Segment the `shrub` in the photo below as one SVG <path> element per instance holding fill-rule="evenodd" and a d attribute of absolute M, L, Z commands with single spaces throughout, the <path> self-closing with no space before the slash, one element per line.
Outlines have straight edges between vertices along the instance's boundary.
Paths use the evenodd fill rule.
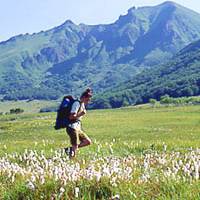
<path fill-rule="evenodd" d="M 19 114 L 24 112 L 24 110 L 20 108 L 16 108 L 14 109 L 10 109 L 10 114 Z"/>

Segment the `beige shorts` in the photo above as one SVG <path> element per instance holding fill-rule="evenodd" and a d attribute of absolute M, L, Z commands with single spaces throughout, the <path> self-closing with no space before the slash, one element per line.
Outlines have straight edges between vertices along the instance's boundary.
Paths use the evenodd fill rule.
<path fill-rule="evenodd" d="M 90 140 L 90 138 L 81 130 L 74 129 L 70 127 L 67 127 L 66 130 L 67 134 L 69 135 L 70 139 L 72 145 L 77 145 L 81 142 L 85 140 Z"/>

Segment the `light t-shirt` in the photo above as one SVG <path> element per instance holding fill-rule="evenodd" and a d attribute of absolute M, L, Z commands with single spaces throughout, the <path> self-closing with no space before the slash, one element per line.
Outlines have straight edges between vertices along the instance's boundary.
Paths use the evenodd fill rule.
<path fill-rule="evenodd" d="M 80 103 L 79 101 L 75 101 L 72 106 L 71 111 L 71 113 L 75 113 L 77 114 L 79 112 L 85 111 L 85 107 L 84 103 Z M 76 119 L 79 120 L 79 121 L 69 124 L 69 128 L 70 126 L 71 128 L 80 130 L 81 128 L 81 120 L 83 116 L 80 117 Z"/>

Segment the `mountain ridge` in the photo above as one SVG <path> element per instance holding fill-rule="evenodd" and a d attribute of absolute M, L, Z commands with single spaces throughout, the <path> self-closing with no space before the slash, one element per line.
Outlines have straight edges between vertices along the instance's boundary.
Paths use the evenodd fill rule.
<path fill-rule="evenodd" d="M 6 87 L 1 89 L 0 93 L 10 98 L 20 99 L 23 98 L 39 98 L 35 94 L 35 90 L 41 90 L 44 94 L 39 96 L 43 98 L 50 98 L 49 93 L 53 93 L 56 99 L 64 93 L 73 93 L 77 94 L 88 85 L 95 90 L 101 92 L 108 88 L 129 79 L 144 69 L 154 67 L 164 62 L 169 59 L 182 48 L 192 42 L 200 38 L 200 14 L 194 12 L 186 8 L 172 2 L 166 2 L 156 6 L 134 8 L 130 8 L 127 14 L 119 17 L 115 22 L 110 24 L 88 25 L 82 24 L 76 25 L 71 20 L 67 20 L 62 24 L 46 31 L 42 31 L 36 34 L 28 34 L 16 36 L 0 44 L 0 86 Z M 17 83 L 13 83 L 13 78 L 17 81 L 23 82 L 30 89 L 26 90 Z M 49 95 L 45 94 L 47 90 Z"/>
<path fill-rule="evenodd" d="M 142 72 L 131 80 L 125 82 L 101 94 L 97 95 L 93 102 L 92 108 L 114 108 L 129 105 L 135 104 L 146 103 L 152 98 L 159 100 L 162 96 L 167 95 L 174 97 L 191 96 L 195 96 L 200 95 L 200 40 L 199 40 L 187 46 L 177 53 L 173 58 L 173 59 L 162 65 L 158 66 L 153 69 L 147 69 Z"/>

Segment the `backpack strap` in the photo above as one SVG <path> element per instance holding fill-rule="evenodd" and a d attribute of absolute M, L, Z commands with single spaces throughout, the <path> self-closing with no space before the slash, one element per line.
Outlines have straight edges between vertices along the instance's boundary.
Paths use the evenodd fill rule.
<path fill-rule="evenodd" d="M 75 99 L 71 106 L 71 110 L 72 108 L 72 107 L 75 102 L 79 102 L 79 108 L 77 112 L 79 112 L 81 107 L 81 103 L 80 100 L 76 99 Z"/>
<path fill-rule="evenodd" d="M 72 107 L 75 102 L 79 102 L 79 108 L 77 112 L 78 113 L 79 112 L 81 108 L 81 104 L 80 100 L 76 99 L 75 99 L 71 106 L 71 110 L 72 108 Z M 81 120 L 74 120 L 72 121 L 71 122 L 71 123 L 75 123 Z M 71 112 L 71 111 L 70 110 L 70 112 Z"/>
<path fill-rule="evenodd" d="M 78 113 L 79 112 L 81 108 L 81 104 L 80 100 L 76 99 L 78 100 L 74 100 L 79 102 L 79 108 L 77 112 Z"/>

